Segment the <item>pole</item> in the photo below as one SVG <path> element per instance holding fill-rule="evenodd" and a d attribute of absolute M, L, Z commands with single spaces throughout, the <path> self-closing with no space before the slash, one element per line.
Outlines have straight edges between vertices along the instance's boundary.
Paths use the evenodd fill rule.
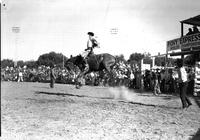
<path fill-rule="evenodd" d="M 143 83 L 143 75 L 142 77 L 143 73 L 143 70 L 142 72 L 143 68 L 143 59 L 141 59 L 141 61 L 139 62 L 141 62 L 139 76 L 139 80 L 140 92 L 143 92 L 144 88 Z"/>
<path fill-rule="evenodd" d="M 166 49 L 165 62 L 165 70 L 167 66 L 168 56 L 168 48 L 166 44 Z"/>
<path fill-rule="evenodd" d="M 64 48 L 64 33 L 62 31 L 62 47 Z M 64 51 L 63 49 L 63 54 L 62 52 L 63 58 L 63 70 L 64 68 L 64 53 L 63 55 Z"/>
<path fill-rule="evenodd" d="M 152 69 L 155 65 L 155 57 L 152 57 Z"/>
<path fill-rule="evenodd" d="M 183 23 L 181 21 L 181 36 L 182 38 L 184 34 L 183 31 Z"/>
<path fill-rule="evenodd" d="M 64 53 L 63 55 L 63 70 L 64 68 Z"/>
<path fill-rule="evenodd" d="M 15 35 L 15 54 L 16 52 L 15 57 L 16 61 L 15 59 L 16 63 L 15 61 L 15 66 L 17 66 L 18 54 L 18 35 L 20 31 L 20 27 L 12 27 L 12 31 Z"/>

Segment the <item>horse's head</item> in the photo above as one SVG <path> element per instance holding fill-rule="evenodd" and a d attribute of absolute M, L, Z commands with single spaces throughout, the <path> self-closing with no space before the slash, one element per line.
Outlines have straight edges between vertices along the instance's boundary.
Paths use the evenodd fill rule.
<path fill-rule="evenodd" d="M 70 58 L 65 62 L 65 66 L 68 70 L 72 71 L 74 69 L 75 65 L 75 63 L 76 57 L 72 57 Z"/>
<path fill-rule="evenodd" d="M 79 67 L 79 68 L 81 71 L 84 70 L 85 66 L 86 66 L 86 62 L 82 56 L 81 55 L 77 55 L 79 56 L 76 56 L 76 59 L 74 64 Z"/>
<path fill-rule="evenodd" d="M 74 64 L 68 60 L 65 62 L 65 68 L 68 68 L 66 69 L 71 71 L 73 68 L 73 66 Z"/>
<path fill-rule="evenodd" d="M 77 66 L 81 71 L 84 70 L 86 62 L 85 62 L 84 58 L 80 55 L 73 57 L 70 58 L 66 61 L 65 66 L 68 70 L 72 70 Z"/>

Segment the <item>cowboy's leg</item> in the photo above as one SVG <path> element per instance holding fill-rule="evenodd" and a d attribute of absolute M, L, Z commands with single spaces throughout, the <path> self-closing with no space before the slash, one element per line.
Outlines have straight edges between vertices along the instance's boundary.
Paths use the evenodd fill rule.
<path fill-rule="evenodd" d="M 78 75 L 81 76 L 81 77 L 86 74 L 89 70 L 89 65 L 87 61 L 87 59 L 85 59 L 85 67 L 83 71 L 84 72 L 82 72 Z"/>
<path fill-rule="evenodd" d="M 188 104 L 192 104 L 191 103 L 188 97 L 187 96 L 187 92 L 188 82 L 184 82 L 183 91 L 184 101 L 186 105 Z"/>
<path fill-rule="evenodd" d="M 88 50 L 84 51 L 81 55 L 85 60 L 87 56 L 88 56 L 90 52 L 91 51 Z"/>
<path fill-rule="evenodd" d="M 158 93 L 161 94 L 160 85 L 158 82 Z"/>
<path fill-rule="evenodd" d="M 154 95 L 157 95 L 157 82 L 155 80 L 154 85 Z"/>
<path fill-rule="evenodd" d="M 52 79 L 50 79 L 50 86 L 52 89 Z"/>
<path fill-rule="evenodd" d="M 157 92 L 158 94 L 162 93 L 160 92 L 160 88 L 159 81 L 157 79 L 156 81 L 157 85 L 156 83 Z"/>
<path fill-rule="evenodd" d="M 84 59 L 85 63 L 85 67 L 82 73 L 81 71 L 76 78 L 75 81 L 76 86 L 80 86 L 82 82 L 80 81 L 82 81 L 82 77 L 89 71 L 89 64 L 87 63 L 87 59 Z"/>
<path fill-rule="evenodd" d="M 52 84 L 52 85 L 54 89 L 55 80 L 54 78 Z"/>
<path fill-rule="evenodd" d="M 53 83 L 53 79 L 51 77 L 50 83 L 50 87 L 53 88 L 54 87 Z"/>
<path fill-rule="evenodd" d="M 186 82 L 185 85 L 185 99 L 188 105 L 192 105 L 191 101 L 190 100 L 187 95 L 188 82 Z"/>
<path fill-rule="evenodd" d="M 184 83 L 180 83 L 179 85 L 180 91 L 180 96 L 182 104 L 182 107 L 185 108 L 187 106 L 185 96 L 185 87 Z"/>

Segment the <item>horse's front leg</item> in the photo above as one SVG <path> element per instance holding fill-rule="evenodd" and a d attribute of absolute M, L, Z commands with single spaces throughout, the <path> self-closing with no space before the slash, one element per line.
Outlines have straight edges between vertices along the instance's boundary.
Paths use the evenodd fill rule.
<path fill-rule="evenodd" d="M 75 79 L 75 86 L 78 90 L 80 87 L 80 85 L 78 75 Z"/>
<path fill-rule="evenodd" d="M 83 78 L 82 73 L 79 73 L 75 79 L 75 86 L 77 89 L 81 89 L 80 88 L 82 84 L 82 76 Z"/>
<path fill-rule="evenodd" d="M 88 73 L 89 73 L 89 65 L 86 65 L 85 69 L 81 72 L 79 74 L 76 79 L 76 88 L 79 89 L 82 85 L 83 81 L 83 77 Z"/>

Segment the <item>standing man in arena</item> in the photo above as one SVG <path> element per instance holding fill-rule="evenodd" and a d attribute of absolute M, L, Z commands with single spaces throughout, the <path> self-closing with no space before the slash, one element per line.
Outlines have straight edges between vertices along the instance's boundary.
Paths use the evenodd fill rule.
<path fill-rule="evenodd" d="M 52 65 L 50 69 L 50 87 L 53 88 L 54 88 L 54 85 L 56 77 L 54 71 L 54 65 Z"/>
<path fill-rule="evenodd" d="M 191 104 L 192 106 L 192 104 L 188 97 L 187 96 L 188 79 L 187 73 L 185 69 L 185 67 L 183 67 L 183 61 L 182 59 L 178 59 L 177 61 L 178 73 L 178 80 L 180 92 L 180 96 L 182 104 L 183 109 L 186 108 L 188 108 Z"/>

